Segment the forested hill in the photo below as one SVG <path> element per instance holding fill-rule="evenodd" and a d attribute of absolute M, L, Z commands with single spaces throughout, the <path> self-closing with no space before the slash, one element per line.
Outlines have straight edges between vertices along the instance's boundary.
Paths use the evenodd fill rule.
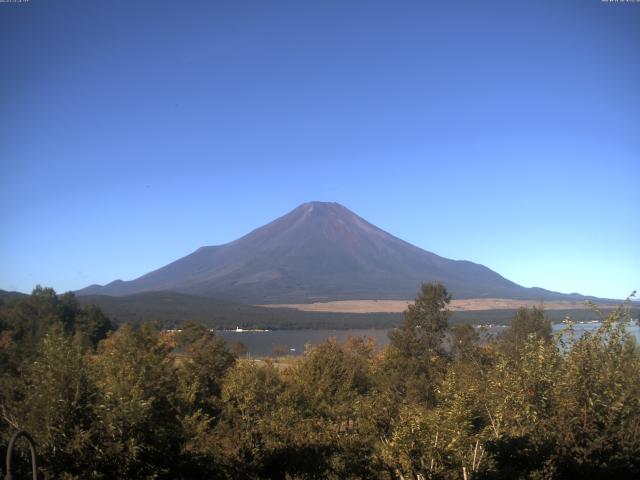
<path fill-rule="evenodd" d="M 1 290 L 0 288 L 0 304 L 6 303 L 17 300 L 22 299 L 28 296 L 29 295 L 22 293 L 13 291 L 9 291 Z"/>
<path fill-rule="evenodd" d="M 394 326 L 402 316 L 398 313 L 368 313 L 364 314 L 352 313 L 304 312 L 287 308 L 273 308 L 259 307 L 209 298 L 170 292 L 150 292 L 134 295 L 118 297 L 101 295 L 85 295 L 77 297 L 81 304 L 94 304 L 98 306 L 117 323 L 141 324 L 144 320 L 156 320 L 168 328 L 174 327 L 185 321 L 191 321 L 217 329 L 232 329 L 239 326 L 244 328 L 295 329 L 331 328 L 345 329 L 354 328 L 388 328 Z"/>
<path fill-rule="evenodd" d="M 283 329 L 346 329 L 369 328 L 390 328 L 396 325 L 402 316 L 400 313 L 360 313 L 308 312 L 285 308 L 267 308 L 172 292 L 151 292 L 128 296 L 84 295 L 75 297 L 81 306 L 96 305 L 116 324 L 128 323 L 135 326 L 149 320 L 158 321 L 163 328 L 172 328 L 184 321 L 192 321 L 215 329 L 252 328 Z M 486 324 L 509 324 L 517 309 L 493 309 L 491 310 L 463 311 L 451 312 L 451 323 Z M 590 309 L 568 309 L 562 310 L 547 310 L 544 315 L 554 322 L 560 322 L 568 315 L 578 321 L 596 319 L 597 315 Z M 0 305 L 13 302 L 30 297 L 25 294 L 0 290 Z M 635 319 L 640 313 L 640 306 L 634 303 L 631 310 Z"/>
<path fill-rule="evenodd" d="M 138 325 L 147 320 L 156 320 L 168 328 L 179 325 L 183 321 L 193 321 L 217 329 L 232 329 L 238 326 L 246 328 L 291 329 L 331 329 L 390 328 L 396 325 L 402 317 L 402 313 L 365 313 L 315 312 L 303 311 L 287 308 L 265 308 L 214 299 L 171 292 L 150 292 L 141 294 L 119 297 L 94 295 L 78 296 L 79 302 L 84 305 L 95 304 L 117 323 L 127 323 Z M 509 324 L 518 309 L 491 309 L 493 310 L 457 311 L 451 313 L 451 323 L 486 324 Z M 597 315 L 590 309 L 567 308 L 563 310 L 547 310 L 544 315 L 553 322 L 560 322 L 568 315 L 577 321 L 598 319 Z M 633 316 L 638 317 L 640 307 L 633 307 Z"/>

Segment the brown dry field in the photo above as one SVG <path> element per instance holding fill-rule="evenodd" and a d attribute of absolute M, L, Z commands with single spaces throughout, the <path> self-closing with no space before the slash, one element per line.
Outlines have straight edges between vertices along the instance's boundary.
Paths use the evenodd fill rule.
<path fill-rule="evenodd" d="M 343 301 L 320 302 L 308 304 L 283 304 L 261 305 L 260 306 L 275 308 L 291 308 L 303 311 L 351 313 L 394 313 L 403 312 L 412 301 L 406 300 L 347 300 Z M 490 298 L 470 299 L 452 300 L 448 308 L 453 311 L 471 311 L 513 309 L 524 307 L 542 306 L 547 310 L 582 309 L 590 308 L 585 302 L 577 301 L 555 301 L 543 302 L 531 300 L 521 300 Z"/>

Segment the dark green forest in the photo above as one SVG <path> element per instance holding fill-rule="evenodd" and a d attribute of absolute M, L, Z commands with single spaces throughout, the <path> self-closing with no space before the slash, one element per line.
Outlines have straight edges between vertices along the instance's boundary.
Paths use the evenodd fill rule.
<path fill-rule="evenodd" d="M 52 289 L 37 287 L 30 296 L 6 299 L 0 305 L 0 453 L 4 453 L 11 435 L 21 428 L 31 433 L 38 447 L 41 477 L 49 479 L 489 479 L 640 478 L 640 348 L 625 328 L 632 319 L 629 301 L 603 315 L 601 328 L 577 338 L 570 322 L 561 336 L 552 336 L 551 321 L 540 308 L 516 310 L 504 334 L 482 342 L 473 326 L 451 322 L 447 289 L 439 284 L 425 284 L 390 335 L 390 343 L 383 351 L 367 340 L 352 338 L 343 344 L 330 340 L 285 363 L 275 360 L 238 358 L 224 342 L 206 327 L 189 321 L 178 334 L 169 334 L 156 323 L 117 326 L 98 306 L 79 303 L 74 294 L 57 295 Z M 25 450 L 18 466 L 22 478 L 29 478 Z"/>
<path fill-rule="evenodd" d="M 347 313 L 302 311 L 290 308 L 268 308 L 173 292 L 148 292 L 139 294 L 118 297 L 103 295 L 81 295 L 76 297 L 79 306 L 97 305 L 115 325 L 126 323 L 136 327 L 149 320 L 156 322 L 159 328 L 172 329 L 178 328 L 183 321 L 190 321 L 219 330 L 233 329 L 238 326 L 248 329 L 292 329 L 296 330 L 313 329 L 356 329 L 375 328 L 386 329 L 396 327 L 402 318 L 402 313 Z M 483 324 L 508 325 L 516 313 L 516 309 L 497 309 L 499 310 L 452 311 L 449 320 L 449 324 Z M 567 308 L 560 310 L 550 310 L 545 312 L 546 317 L 558 324 L 568 315 L 576 321 L 587 321 L 597 319 L 597 315 L 591 310 L 582 308 L 578 309 Z M 25 294 L 0 290 L 0 304 L 27 298 Z M 631 308 L 634 318 L 640 314 L 640 309 L 636 304 Z M 602 310 L 611 310 L 615 307 L 607 303 Z"/>

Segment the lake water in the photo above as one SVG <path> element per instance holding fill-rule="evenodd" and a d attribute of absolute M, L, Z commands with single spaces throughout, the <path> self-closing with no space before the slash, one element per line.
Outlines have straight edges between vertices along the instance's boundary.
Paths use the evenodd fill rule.
<path fill-rule="evenodd" d="M 317 345 L 334 336 L 340 343 L 351 337 L 375 338 L 379 348 L 384 347 L 389 343 L 388 334 L 389 329 L 354 329 L 352 330 L 281 330 L 250 332 L 222 331 L 216 332 L 228 342 L 240 341 L 246 346 L 250 355 L 259 357 L 274 356 L 274 350 L 286 351 L 288 355 L 300 355 L 304 353 L 305 344 Z M 599 323 L 589 323 L 585 324 L 574 324 L 574 328 L 578 336 L 587 331 L 594 330 L 602 325 Z M 634 335 L 640 343 L 640 326 L 635 322 L 627 326 L 628 331 Z M 505 327 L 490 327 L 487 332 L 496 334 Z M 555 324 L 553 328 L 554 332 L 564 328 L 563 324 Z"/>
<path fill-rule="evenodd" d="M 354 329 L 352 330 L 279 330 L 260 332 L 252 332 L 220 331 L 216 332 L 224 338 L 226 342 L 240 341 L 246 346 L 250 355 L 259 357 L 268 356 L 273 356 L 276 349 L 283 349 L 290 355 L 300 355 L 304 353 L 305 344 L 317 345 L 332 337 L 336 338 L 339 342 L 343 342 L 349 337 L 357 337 L 375 338 L 378 346 L 383 346 L 389 343 L 387 333 L 389 329 Z"/>

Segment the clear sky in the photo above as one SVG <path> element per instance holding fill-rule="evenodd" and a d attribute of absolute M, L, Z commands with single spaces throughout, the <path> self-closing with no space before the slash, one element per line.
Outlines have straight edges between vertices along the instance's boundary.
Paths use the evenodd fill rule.
<path fill-rule="evenodd" d="M 336 201 L 402 239 L 446 257 L 476 261 L 525 286 L 619 298 L 640 287 L 640 3 L 618 3 L 589 0 L 384 1 L 57 1 L 31 0 L 25 3 L 0 3 L 0 289 L 28 292 L 38 283 L 63 291 L 118 279 L 129 280 L 183 256 L 201 246 L 227 243 L 309 200 Z"/>

